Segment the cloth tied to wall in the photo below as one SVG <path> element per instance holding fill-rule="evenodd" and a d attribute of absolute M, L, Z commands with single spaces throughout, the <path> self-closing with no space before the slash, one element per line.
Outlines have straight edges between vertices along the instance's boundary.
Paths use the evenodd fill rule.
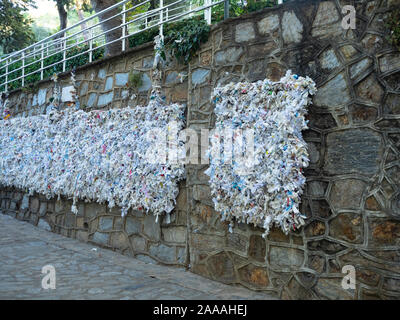
<path fill-rule="evenodd" d="M 312 79 L 293 75 L 290 69 L 280 81 L 274 82 L 267 79 L 253 83 L 232 83 L 222 87 L 215 88 L 212 100 L 215 104 L 216 124 L 215 131 L 211 136 L 209 149 L 210 165 L 206 172 L 209 176 L 212 196 L 216 211 L 221 213 L 222 219 L 230 222 L 231 232 L 234 220 L 264 228 L 266 237 L 273 223 L 278 226 L 287 234 L 291 230 L 295 230 L 303 225 L 305 216 L 299 211 L 300 198 L 306 180 L 302 170 L 309 165 L 307 146 L 302 136 L 302 130 L 307 129 L 307 121 L 305 120 L 306 108 L 311 101 L 310 96 L 316 92 L 315 84 Z"/>

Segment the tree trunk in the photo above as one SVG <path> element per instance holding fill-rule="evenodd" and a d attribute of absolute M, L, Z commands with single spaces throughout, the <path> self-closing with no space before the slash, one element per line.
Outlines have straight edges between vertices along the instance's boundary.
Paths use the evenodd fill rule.
<path fill-rule="evenodd" d="M 118 8 L 111 10 L 104 14 L 98 17 L 102 23 L 101 25 L 104 33 L 120 25 L 122 21 L 121 17 L 116 17 L 107 21 L 103 22 L 106 19 L 117 14 L 118 12 Z M 117 2 L 114 0 L 91 0 L 92 6 L 96 13 L 98 13 L 107 8 L 115 4 Z M 120 53 L 122 49 L 122 45 L 121 41 L 117 41 L 110 44 L 105 47 L 105 56 L 114 55 Z M 122 28 L 116 28 L 116 29 L 105 34 L 106 41 L 107 43 L 114 40 L 119 39 L 122 35 Z"/>
<path fill-rule="evenodd" d="M 85 18 L 82 10 L 77 7 L 76 6 L 76 10 L 78 15 L 79 21 L 83 21 Z M 89 35 L 87 31 L 84 31 L 83 34 L 84 39 L 87 41 L 89 39 Z M 81 29 L 84 30 L 87 28 L 87 24 L 86 23 L 82 23 L 81 25 Z"/>
<path fill-rule="evenodd" d="M 60 24 L 60 31 L 66 28 L 67 26 L 67 10 L 66 12 L 63 2 L 59 0 L 57 0 L 57 8 L 59 16 Z"/>

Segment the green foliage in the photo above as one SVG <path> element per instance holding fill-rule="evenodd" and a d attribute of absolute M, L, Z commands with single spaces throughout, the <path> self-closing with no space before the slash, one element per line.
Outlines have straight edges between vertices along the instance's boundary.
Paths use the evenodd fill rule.
<path fill-rule="evenodd" d="M 390 33 L 388 37 L 388 41 L 400 51 L 400 9 L 396 9 L 391 11 L 387 21 L 386 25 L 389 29 Z"/>
<path fill-rule="evenodd" d="M 129 75 L 128 84 L 130 88 L 139 88 L 142 84 L 142 73 L 138 72 L 130 71 Z"/>
<path fill-rule="evenodd" d="M 277 0 L 246 0 L 248 1 L 229 0 L 229 17 L 237 17 L 241 15 L 260 10 L 267 7 L 271 7 L 277 4 Z M 212 7 L 212 22 L 221 22 L 224 18 L 224 3 L 219 4 L 219 5 Z M 200 5 L 204 5 L 204 0 L 197 0 L 196 3 Z"/>
<path fill-rule="evenodd" d="M 80 55 L 71 59 L 66 62 L 66 72 L 80 66 L 89 63 L 89 55 L 86 51 L 90 48 L 87 45 L 83 46 L 74 47 L 68 50 L 66 56 L 68 58 L 80 54 Z M 62 64 L 63 55 L 61 52 L 44 59 L 43 64 L 44 68 L 46 68 L 43 72 L 43 79 L 49 78 L 55 73 L 61 73 L 63 68 L 63 62 Z M 31 73 L 40 69 L 41 65 L 40 62 L 34 62 L 38 59 L 36 58 L 25 59 L 25 74 Z M 40 81 L 40 72 L 25 77 L 25 86 L 28 86 L 33 83 Z M 8 84 L 8 91 L 10 91 L 22 87 L 22 80 L 20 79 Z M 100 48 L 93 51 L 93 61 L 103 58 L 104 53 L 104 48 Z M 22 75 L 22 70 L 18 70 L 8 75 L 8 79 L 11 80 L 16 79 Z M 18 69 L 22 66 L 22 61 L 19 61 L 9 66 L 9 72 Z M 5 73 L 5 68 L 0 70 L 0 76 Z M 0 85 L 0 91 L 4 91 L 4 85 Z M 3 82 L 5 78 L 3 77 L 0 81 Z M 53 65 L 47 69 L 46 67 L 51 65 Z M 53 64 L 58 62 L 60 63 L 54 65 Z"/>
<path fill-rule="evenodd" d="M 28 7 L 33 5 L 33 0 L 27 0 L 13 1 L 11 0 L 0 0 L 0 45 L 2 48 L 4 53 L 10 53 L 14 51 L 19 50 L 33 43 L 35 40 L 34 34 L 31 28 L 32 20 L 25 16 L 25 13 L 28 9 Z"/>
<path fill-rule="evenodd" d="M 202 17 L 197 17 L 190 19 L 185 19 L 180 21 L 167 24 L 164 27 L 164 36 L 165 48 L 172 51 L 179 62 L 186 64 L 189 62 L 199 48 L 202 43 L 207 42 L 210 28 Z M 131 48 L 145 43 L 152 42 L 159 33 L 158 27 L 155 27 L 133 36 L 129 38 L 129 44 Z"/>
<path fill-rule="evenodd" d="M 190 19 L 187 19 L 169 24 L 165 29 L 165 48 L 172 50 L 172 51 L 179 62 L 187 65 L 196 53 L 202 43 L 205 43 L 208 39 L 210 28 L 202 17 Z"/>
<path fill-rule="evenodd" d="M 133 36 L 129 37 L 129 47 L 133 48 L 134 47 L 141 45 L 145 43 L 151 42 L 153 41 L 155 36 L 159 34 L 159 30 L 158 27 L 154 27 Z"/>
<path fill-rule="evenodd" d="M 175 22 L 164 25 L 164 40 L 165 44 L 164 49 L 172 52 L 180 63 L 187 64 L 195 55 L 201 44 L 208 40 L 210 28 L 201 15 L 196 17 Z M 235 0 L 230 0 L 230 17 L 234 17 L 262 9 L 266 7 L 270 7 L 276 4 L 276 0 L 268 0 L 264 1 L 248 0 L 246 3 Z M 69 57 L 81 53 L 83 54 L 70 60 L 66 64 L 67 71 L 79 66 L 83 65 L 89 62 L 89 54 L 84 52 L 88 50 L 88 46 L 81 46 L 69 49 L 66 56 Z M 150 42 L 154 42 L 154 37 L 159 34 L 159 27 L 154 27 L 135 35 L 129 37 L 129 47 L 135 47 Z M 393 12 L 390 22 L 392 32 L 393 44 L 399 47 L 399 35 L 400 31 L 399 22 L 399 10 L 396 10 L 397 14 Z M 212 19 L 214 23 L 223 20 L 224 16 L 224 6 L 221 4 L 212 8 Z M 133 87 L 140 87 L 143 76 L 139 73 L 132 73 L 129 77 L 129 84 Z M 54 73 L 58 73 L 62 72 L 62 62 L 44 70 L 44 79 L 48 78 Z M 25 65 L 34 62 L 33 64 L 25 68 L 25 75 L 40 69 L 40 63 L 33 60 L 29 61 L 25 61 Z M 44 60 L 44 67 L 51 65 L 62 60 L 62 52 Z M 25 86 L 40 81 L 40 73 L 28 76 L 25 80 Z M 104 47 L 93 51 L 93 61 L 104 57 Z M 9 91 L 21 87 L 21 79 L 9 84 Z M 21 69 L 9 75 L 9 80 L 17 78 L 22 75 Z M 9 67 L 9 71 L 17 69 L 21 66 L 21 62 L 17 62 Z M 0 76 L 6 72 L 4 68 L 0 70 Z M 4 85 L 0 85 L 0 91 L 4 90 Z M 203 4 L 204 0 L 198 0 L 199 4 Z M 136 9 L 141 12 L 146 9 L 141 8 Z M 0 79 L 0 83 L 4 81 L 4 77 Z M 165 58 L 165 52 L 161 53 Z M 71 0 L 63 0 L 68 2 Z"/>

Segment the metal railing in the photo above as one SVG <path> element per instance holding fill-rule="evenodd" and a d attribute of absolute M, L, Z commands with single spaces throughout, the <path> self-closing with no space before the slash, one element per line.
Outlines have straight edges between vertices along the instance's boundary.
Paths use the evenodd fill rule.
<path fill-rule="evenodd" d="M 94 54 L 96 50 L 116 44 L 120 44 L 119 50 L 123 53 L 127 48 L 128 38 L 153 28 L 158 27 L 161 34 L 163 33 L 163 26 L 167 23 L 190 17 L 204 13 L 204 19 L 211 25 L 211 8 L 217 5 L 224 3 L 224 18 L 229 17 L 229 0 L 205 0 L 203 5 L 195 4 L 199 1 L 183 0 L 177 0 L 165 6 L 163 0 L 159 0 L 157 8 L 140 13 L 135 13 L 136 10 L 148 8 L 150 0 L 145 0 L 134 6 L 130 0 L 124 0 L 77 23 L 19 51 L 17 51 L 0 58 L 0 92 L 7 92 L 10 87 L 16 87 L 15 82 L 17 82 L 17 87 L 24 87 L 27 82 L 27 77 L 31 77 L 29 82 L 35 82 L 48 77 L 57 66 L 62 65 L 57 72 L 64 72 L 68 70 L 67 63 L 73 63 L 75 58 L 85 55 L 88 63 L 95 60 Z M 117 21 L 116 25 L 108 29 L 104 28 L 107 22 Z M 278 0 L 279 5 L 283 0 Z"/>
<path fill-rule="evenodd" d="M 152 28 L 159 27 L 162 34 L 164 24 L 204 13 L 204 18 L 211 25 L 211 8 L 222 3 L 228 4 L 228 0 L 204 0 L 204 5 L 196 5 L 193 1 L 181 0 L 165 5 L 163 0 L 159 0 L 158 7 L 143 13 L 135 14 L 135 10 L 148 8 L 150 0 L 146 0 L 133 6 L 130 0 L 124 0 L 116 4 L 44 39 L 21 50 L 7 55 L 0 59 L 0 92 L 7 92 L 11 84 L 16 82 L 23 87 L 26 83 L 26 78 L 35 75 L 35 81 L 45 79 L 45 73 L 51 72 L 56 66 L 61 65 L 60 71 L 67 72 L 67 62 L 84 55 L 89 63 L 94 60 L 93 52 L 119 42 L 122 53 L 127 49 L 127 38 L 131 37 Z M 118 22 L 115 27 L 105 30 L 102 26 L 111 21 Z M 107 18 L 99 19 L 106 14 Z"/>

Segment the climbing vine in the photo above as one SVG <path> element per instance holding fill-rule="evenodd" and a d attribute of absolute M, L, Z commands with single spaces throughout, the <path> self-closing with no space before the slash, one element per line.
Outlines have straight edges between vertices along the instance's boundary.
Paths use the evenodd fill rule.
<path fill-rule="evenodd" d="M 388 41 L 400 51 L 400 9 L 395 9 L 397 10 L 392 10 L 390 14 L 389 15 L 386 25 L 390 31 L 390 33 L 388 37 Z"/>

